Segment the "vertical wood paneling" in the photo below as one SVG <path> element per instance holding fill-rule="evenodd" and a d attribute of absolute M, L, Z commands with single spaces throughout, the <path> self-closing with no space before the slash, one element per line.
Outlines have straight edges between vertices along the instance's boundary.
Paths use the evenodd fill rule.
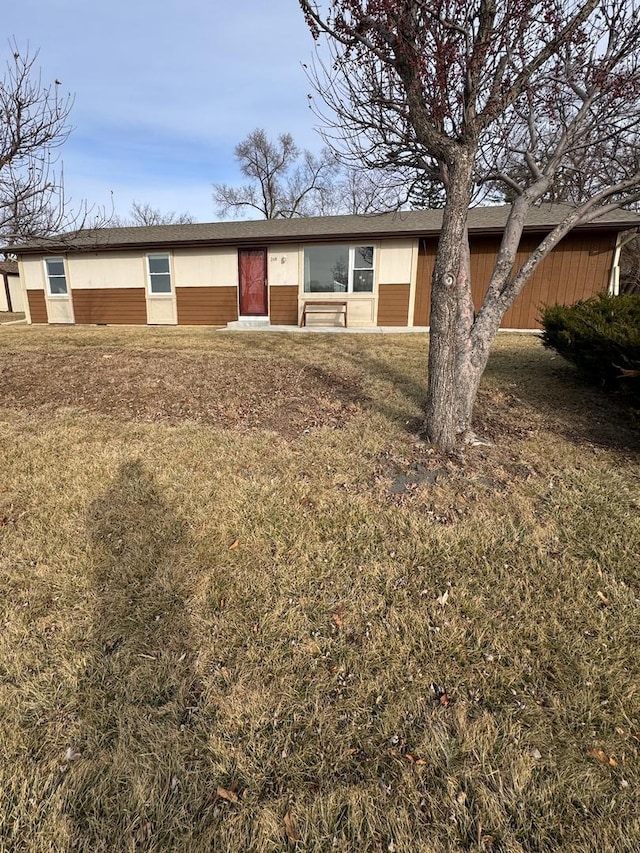
<path fill-rule="evenodd" d="M 429 326 L 431 284 L 437 246 L 437 241 L 433 239 L 426 240 L 420 239 L 416 277 L 416 291 L 414 311 L 414 326 Z"/>
<path fill-rule="evenodd" d="M 518 297 L 503 317 L 502 328 L 540 329 L 539 317 L 546 304 L 569 304 L 580 299 L 588 298 L 607 288 L 615 244 L 616 233 L 568 235 L 538 266 Z M 479 310 L 493 270 L 500 242 L 499 236 L 470 236 L 472 294 L 475 310 Z M 427 273 L 429 289 L 435 254 L 435 241 L 432 241 L 432 257 L 422 243 L 419 253 L 415 324 L 427 324 L 428 316 L 424 309 L 425 297 L 429 292 L 425 287 Z M 539 245 L 543 235 L 524 235 L 516 256 L 514 271 L 519 270 L 531 252 Z"/>

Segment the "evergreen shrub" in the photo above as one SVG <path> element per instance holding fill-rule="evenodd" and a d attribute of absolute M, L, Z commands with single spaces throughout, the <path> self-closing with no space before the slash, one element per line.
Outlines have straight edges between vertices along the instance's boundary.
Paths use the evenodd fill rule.
<path fill-rule="evenodd" d="M 613 296 L 603 294 L 570 306 L 556 305 L 545 307 L 542 317 L 544 345 L 554 349 L 577 366 L 589 380 L 610 391 L 620 392 L 631 397 L 634 408 L 640 408 L 640 294 Z"/>

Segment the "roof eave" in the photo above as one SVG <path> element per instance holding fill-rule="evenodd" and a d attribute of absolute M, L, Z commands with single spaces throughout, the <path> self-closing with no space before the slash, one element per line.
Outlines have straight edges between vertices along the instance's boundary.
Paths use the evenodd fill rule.
<path fill-rule="evenodd" d="M 161 241 L 113 242 L 79 246 L 61 243 L 26 247 L 12 247 L 12 252 L 20 257 L 26 255 L 39 255 L 44 253 L 57 252 L 64 254 L 69 252 L 82 253 L 101 251 L 134 250 L 157 250 L 164 247 L 171 248 L 196 248 L 245 245 L 262 246 L 270 244 L 304 243 L 362 239 L 376 240 L 385 239 L 426 238 L 439 236 L 441 229 L 437 228 L 418 230 L 414 228 L 405 230 L 356 232 L 327 232 L 322 234 L 268 235 L 262 238 L 251 236 L 171 240 Z M 573 231 L 625 231 L 638 226 L 634 222 L 608 222 L 596 221 L 587 224 L 574 226 Z M 504 226 L 469 226 L 469 233 L 478 236 L 494 236 L 504 233 Z M 523 233 L 549 233 L 556 225 L 532 224 L 524 226 Z"/>

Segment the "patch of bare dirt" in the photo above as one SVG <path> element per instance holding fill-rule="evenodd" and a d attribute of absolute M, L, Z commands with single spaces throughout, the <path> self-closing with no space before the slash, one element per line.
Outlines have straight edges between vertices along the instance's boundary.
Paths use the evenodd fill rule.
<path fill-rule="evenodd" d="M 0 354 L 0 398 L 2 405 L 25 410 L 34 410 L 46 407 L 74 407 L 89 412 L 133 420 L 179 422 L 193 420 L 233 429 L 269 429 L 291 438 L 306 430 L 319 427 L 341 428 L 354 416 L 364 399 L 358 377 L 303 366 L 290 360 L 140 350 L 92 348 L 79 352 L 10 352 Z"/>

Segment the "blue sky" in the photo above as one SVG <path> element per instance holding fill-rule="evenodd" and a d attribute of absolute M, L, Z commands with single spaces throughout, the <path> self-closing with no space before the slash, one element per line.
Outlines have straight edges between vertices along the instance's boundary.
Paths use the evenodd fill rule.
<path fill-rule="evenodd" d="M 301 146 L 317 151 L 322 146 L 308 102 L 309 83 L 301 66 L 313 54 L 313 44 L 296 0 L 163 0 L 113 0 L 103 4 L 77 0 L 20 0 L 2 9 L 6 38 L 14 37 L 20 49 L 39 50 L 39 63 L 44 81 L 61 80 L 60 90 L 76 95 L 71 118 L 74 130 L 62 151 L 67 194 L 75 203 L 83 199 L 110 208 L 112 193 L 117 214 L 126 214 L 133 198 L 164 210 L 189 211 L 201 222 L 215 219 L 211 183 L 241 181 L 233 155 L 234 145 L 256 127 L 264 127 L 271 136 L 290 131 Z M 9 44 L 4 43 L 1 59 L 10 55 Z"/>

